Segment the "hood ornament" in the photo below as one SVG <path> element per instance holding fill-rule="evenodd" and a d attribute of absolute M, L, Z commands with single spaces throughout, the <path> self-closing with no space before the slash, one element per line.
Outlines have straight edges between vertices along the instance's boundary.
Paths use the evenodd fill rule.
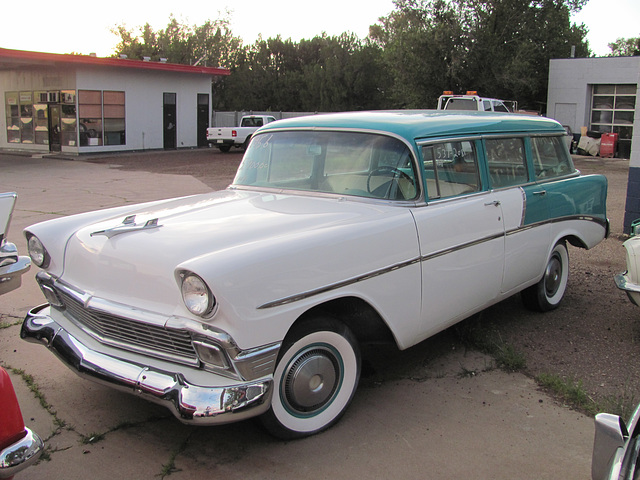
<path fill-rule="evenodd" d="M 135 221 L 136 215 L 130 215 L 125 218 L 121 224 L 115 227 L 103 230 L 95 231 L 90 234 L 91 237 L 101 235 L 105 235 L 108 239 L 120 234 L 151 229 L 162 227 L 158 223 L 158 218 L 150 219 L 144 223 L 136 224 Z"/>

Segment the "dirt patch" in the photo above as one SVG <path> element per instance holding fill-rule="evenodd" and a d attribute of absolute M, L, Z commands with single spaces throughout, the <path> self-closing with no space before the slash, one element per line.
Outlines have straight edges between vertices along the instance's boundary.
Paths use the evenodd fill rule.
<path fill-rule="evenodd" d="M 469 322 L 487 329 L 526 357 L 526 373 L 534 377 L 544 373 L 555 374 L 569 381 L 580 382 L 588 395 L 610 410 L 617 409 L 618 413 L 629 414 L 628 409 L 640 400 L 640 312 L 613 283 L 613 275 L 626 269 L 622 230 L 629 164 L 628 160 L 574 157 L 575 164 L 584 174 L 599 173 L 606 175 L 609 181 L 608 212 L 612 228 L 612 236 L 590 251 L 569 247 L 571 270 L 568 291 L 561 307 L 554 311 L 543 314 L 528 311 L 521 305 L 519 294 L 487 310 Z M 174 152 L 152 152 L 139 154 L 82 158 L 89 162 L 114 164 L 115 168 L 163 173 L 192 175 L 215 190 L 225 188 L 232 180 L 242 156 L 239 151 L 221 155 L 215 148 Z M 396 376 L 415 376 L 417 370 L 430 368 L 434 361 L 433 355 L 445 342 L 447 348 L 464 348 L 454 329 L 400 354 L 390 365 L 407 360 L 411 366 L 394 370 Z M 440 345 L 434 349 L 435 341 Z"/>

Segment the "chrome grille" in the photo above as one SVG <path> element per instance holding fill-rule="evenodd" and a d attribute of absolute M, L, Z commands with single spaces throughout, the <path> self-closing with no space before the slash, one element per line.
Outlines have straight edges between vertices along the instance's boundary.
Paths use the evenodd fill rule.
<path fill-rule="evenodd" d="M 172 329 L 144 323 L 92 309 L 87 309 L 80 301 L 61 290 L 56 288 L 56 293 L 62 301 L 69 317 L 100 342 L 121 348 L 161 358 L 174 360 L 192 365 L 198 363 L 197 355 L 193 347 L 190 334 L 183 330 Z"/>

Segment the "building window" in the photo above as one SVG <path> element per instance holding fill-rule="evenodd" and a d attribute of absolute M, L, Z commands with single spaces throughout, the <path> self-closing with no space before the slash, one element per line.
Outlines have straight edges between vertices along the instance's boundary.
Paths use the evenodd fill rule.
<path fill-rule="evenodd" d="M 20 108 L 20 117 L 21 143 L 28 144 L 34 144 L 34 129 L 33 106 L 33 92 L 19 92 Z"/>
<path fill-rule="evenodd" d="M 37 91 L 5 92 L 5 105 L 7 124 L 7 143 L 15 143 L 49 145 L 49 105 L 61 105 L 61 145 L 70 146 L 77 146 L 77 121 L 75 101 L 75 90 L 64 90 L 62 91 Z M 58 128 L 57 124 L 52 128 Z"/>
<path fill-rule="evenodd" d="M 102 145 L 102 92 L 95 90 L 78 90 L 79 127 L 80 141 L 80 146 L 95 146 Z"/>
<path fill-rule="evenodd" d="M 125 139 L 125 93 L 118 91 L 105 91 L 103 96 L 104 100 L 104 135 L 105 145 L 122 145 L 126 144 Z"/>
<path fill-rule="evenodd" d="M 64 90 L 60 92 L 61 113 L 60 115 L 62 136 L 61 137 L 61 144 L 65 146 L 77 146 L 78 139 L 76 107 L 75 100 L 75 90 Z"/>
<path fill-rule="evenodd" d="M 125 128 L 125 93 L 120 91 L 79 90 L 78 97 L 80 144 L 82 146 L 115 145 L 126 145 Z"/>
<path fill-rule="evenodd" d="M 620 156 L 628 158 L 630 154 L 636 99 L 637 84 L 626 84 L 624 85 L 594 85 L 591 109 L 591 130 L 603 133 L 618 133 L 618 151 Z"/>
<path fill-rule="evenodd" d="M 21 139 L 20 130 L 20 115 L 19 96 L 18 92 L 6 92 L 5 97 L 5 108 L 7 119 L 7 143 L 20 143 Z"/>
<path fill-rule="evenodd" d="M 49 143 L 48 114 L 48 108 L 47 104 L 42 104 L 38 103 L 34 105 L 35 127 L 35 144 L 41 144 L 46 145 Z"/>

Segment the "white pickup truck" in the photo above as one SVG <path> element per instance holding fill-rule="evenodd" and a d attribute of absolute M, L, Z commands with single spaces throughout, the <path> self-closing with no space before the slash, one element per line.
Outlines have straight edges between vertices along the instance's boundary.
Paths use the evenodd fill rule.
<path fill-rule="evenodd" d="M 240 127 L 224 127 L 220 128 L 214 127 L 207 128 L 207 140 L 210 144 L 219 148 L 221 152 L 229 152 L 232 146 L 246 149 L 250 141 L 252 136 L 258 128 L 276 120 L 275 117 L 266 115 L 248 115 L 241 117 Z"/>
<path fill-rule="evenodd" d="M 464 95 L 455 95 L 450 91 L 445 91 L 438 100 L 437 110 L 458 110 L 481 111 L 512 112 L 515 110 L 514 105 L 507 105 L 515 102 L 506 101 L 492 98 L 479 97 L 475 91 L 469 91 Z"/>

